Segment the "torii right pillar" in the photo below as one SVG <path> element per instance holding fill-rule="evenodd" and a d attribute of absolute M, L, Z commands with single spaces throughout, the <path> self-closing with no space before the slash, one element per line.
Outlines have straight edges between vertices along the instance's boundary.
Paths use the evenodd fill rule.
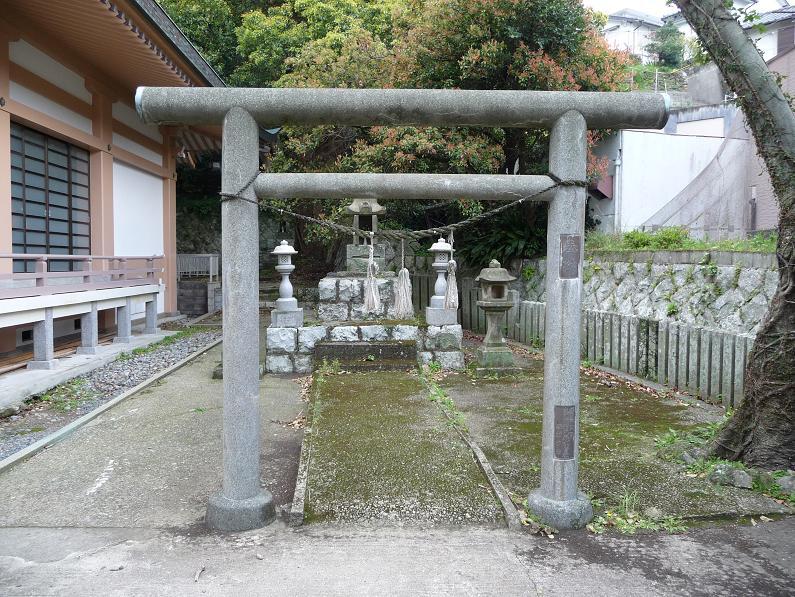
<path fill-rule="evenodd" d="M 528 496 L 528 508 L 547 524 L 559 529 L 582 528 L 593 518 L 593 510 L 589 498 L 578 490 L 580 389 L 579 384 L 583 239 L 586 203 L 586 190 L 584 186 L 561 186 L 556 188 L 548 210 L 545 341 L 542 451 L 540 487 Z M 550 174 L 562 181 L 584 181 L 586 177 L 587 128 L 585 120 L 579 112 L 569 110 L 556 121 L 551 131 L 549 156 Z"/>

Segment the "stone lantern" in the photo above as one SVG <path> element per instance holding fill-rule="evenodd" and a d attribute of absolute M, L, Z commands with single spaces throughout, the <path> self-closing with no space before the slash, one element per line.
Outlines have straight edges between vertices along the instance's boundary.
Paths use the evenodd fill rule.
<path fill-rule="evenodd" d="M 353 227 L 358 230 L 375 233 L 378 231 L 378 217 L 386 213 L 386 208 L 378 203 L 377 199 L 358 198 L 352 200 L 351 204 L 346 207 L 346 212 L 353 215 Z M 369 247 L 359 244 L 361 240 L 359 234 L 354 234 L 352 241 L 346 248 L 346 271 L 365 273 L 369 255 Z M 374 261 L 382 272 L 386 270 L 386 244 L 375 244 L 374 249 Z"/>
<path fill-rule="evenodd" d="M 293 287 L 289 278 L 295 267 L 292 263 L 292 256 L 298 253 L 286 240 L 282 240 L 272 253 L 277 259 L 276 271 L 283 276 L 279 288 L 279 297 L 276 302 L 276 307 L 272 310 L 270 327 L 293 327 L 297 328 L 303 326 L 303 308 L 299 308 L 297 300 L 293 296 Z"/>
<path fill-rule="evenodd" d="M 438 241 L 433 244 L 429 250 L 434 259 L 431 267 L 438 273 L 434 288 L 434 294 L 430 300 L 430 306 L 426 308 L 426 323 L 433 326 L 452 325 L 457 324 L 457 310 L 444 308 L 447 288 L 447 268 L 453 252 L 452 245 L 440 237 Z"/>
<path fill-rule="evenodd" d="M 482 345 L 477 351 L 479 367 L 483 369 L 512 369 L 514 365 L 513 355 L 502 332 L 503 323 L 505 319 L 505 314 L 512 306 L 508 299 L 508 284 L 516 279 L 508 273 L 506 269 L 501 267 L 500 262 L 496 260 L 492 260 L 487 268 L 483 268 L 475 281 L 480 283 L 481 291 L 481 299 L 477 303 L 479 307 L 485 311 L 487 323 L 487 332 Z"/>

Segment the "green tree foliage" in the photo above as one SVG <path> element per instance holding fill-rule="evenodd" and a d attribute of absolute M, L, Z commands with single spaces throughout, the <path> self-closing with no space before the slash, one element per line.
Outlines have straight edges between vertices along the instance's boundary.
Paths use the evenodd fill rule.
<path fill-rule="evenodd" d="M 289 0 L 238 12 L 241 1 L 226 0 L 234 20 L 239 13 L 235 47 L 227 46 L 239 62 L 229 81 L 239 86 L 324 87 L 379 87 L 553 90 L 619 90 L 625 83 L 629 56 L 609 49 L 599 33 L 598 18 L 577 0 Z M 364 128 L 325 126 L 310 128 L 288 127 L 280 133 L 280 146 L 271 163 L 273 171 L 327 171 L 533 174 L 546 171 L 547 133 L 512 129 L 376 127 Z M 428 227 L 447 223 L 489 208 L 479 203 L 459 202 L 429 214 L 422 203 L 396 209 L 407 226 L 424 222 Z M 333 220 L 344 217 L 340 202 L 282 202 L 289 207 Z M 220 3 L 224 0 L 167 0 L 183 11 L 188 4 Z M 537 243 L 516 243 L 515 256 L 528 256 Z M 326 232 L 309 230 L 309 236 L 328 236 Z M 473 243 L 488 235 L 472 234 Z M 535 223 L 538 214 L 524 214 Z M 201 30 L 195 32 L 201 47 Z M 391 223 L 400 224 L 393 215 Z"/>
<path fill-rule="evenodd" d="M 224 78 L 232 73 L 239 62 L 239 58 L 234 48 L 236 47 L 235 24 L 231 3 L 224 0 L 158 0 L 177 25 L 194 44 L 211 66 Z"/>
<path fill-rule="evenodd" d="M 658 30 L 651 35 L 652 41 L 644 49 L 657 57 L 657 63 L 661 65 L 673 67 L 679 67 L 682 63 L 684 58 L 685 42 L 684 36 L 672 22 L 667 22 Z"/>

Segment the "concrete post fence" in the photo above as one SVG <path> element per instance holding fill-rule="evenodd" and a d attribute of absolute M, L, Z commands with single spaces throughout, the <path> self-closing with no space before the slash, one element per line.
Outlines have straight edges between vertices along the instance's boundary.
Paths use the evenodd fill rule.
<path fill-rule="evenodd" d="M 591 128 L 663 128 L 668 116 L 668 97 L 650 93 L 617 93 L 369 89 L 304 89 L 138 88 L 135 105 L 144 122 L 162 125 L 224 125 L 222 191 L 233 195 L 245 188 L 244 197 L 227 197 L 222 208 L 224 303 L 224 479 L 223 492 L 211 499 L 206 520 L 212 527 L 231 530 L 256 527 L 267 522 L 264 493 L 258 491 L 259 432 L 257 371 L 258 335 L 258 295 L 250 286 L 256 279 L 256 236 L 257 208 L 251 199 L 316 197 L 423 198 L 519 199 L 550 186 L 554 178 L 576 184 L 586 178 L 586 129 Z M 386 125 L 515 127 L 551 129 L 550 177 L 460 175 L 290 174 L 257 176 L 257 125 L 311 125 L 332 124 L 358 126 Z M 577 490 L 580 322 L 585 191 L 581 186 L 560 186 L 544 198 L 550 201 L 548 245 L 549 270 L 559 275 L 547 275 L 547 367 L 545 379 L 541 487 L 527 498 L 530 508 L 543 520 L 561 529 L 582 526 L 593 516 L 589 500 Z"/>

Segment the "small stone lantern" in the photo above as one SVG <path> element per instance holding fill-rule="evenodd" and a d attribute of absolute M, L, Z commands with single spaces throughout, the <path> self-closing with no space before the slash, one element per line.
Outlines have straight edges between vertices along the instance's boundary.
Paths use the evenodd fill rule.
<path fill-rule="evenodd" d="M 505 319 L 505 314 L 512 306 L 508 299 L 508 284 L 516 279 L 508 273 L 506 269 L 501 267 L 500 262 L 496 260 L 492 260 L 487 268 L 483 268 L 475 281 L 480 283 L 481 289 L 481 299 L 477 303 L 479 307 L 485 311 L 487 323 L 487 332 L 482 345 L 477 351 L 479 367 L 486 370 L 513 369 L 514 365 L 513 355 L 502 332 L 503 323 Z"/>
<path fill-rule="evenodd" d="M 385 214 L 386 208 L 378 203 L 377 199 L 367 199 L 360 198 L 353 199 L 351 204 L 346 207 L 346 211 L 353 215 L 353 227 L 359 230 L 370 231 L 374 233 L 378 232 L 378 216 Z M 362 221 L 361 216 L 370 217 L 370 229 L 361 227 Z M 359 235 L 353 235 L 353 245 L 359 244 Z"/>
<path fill-rule="evenodd" d="M 361 198 L 355 198 L 346 208 L 346 212 L 353 215 L 353 227 L 359 231 L 377 233 L 378 229 L 378 217 L 386 213 L 386 208 L 378 203 L 377 199 Z M 346 246 L 346 271 L 365 274 L 369 255 L 369 247 L 365 245 L 360 245 L 361 239 L 359 234 L 353 234 L 352 242 Z M 374 244 L 374 260 L 381 272 L 386 271 L 386 259 L 387 245 L 382 243 Z M 367 225 L 369 217 L 369 228 Z"/>
<path fill-rule="evenodd" d="M 440 237 L 428 250 L 433 254 L 434 260 L 431 266 L 437 273 L 437 277 L 434 288 L 434 294 L 430 300 L 430 306 L 426 308 L 426 321 L 428 325 L 438 326 L 447 325 L 453 325 L 457 323 L 457 309 L 444 309 L 447 286 L 447 268 L 453 252 L 452 245 Z"/>
<path fill-rule="evenodd" d="M 279 297 L 276 302 L 276 307 L 272 310 L 270 327 L 293 327 L 297 328 L 303 326 L 303 308 L 299 308 L 297 300 L 293 296 L 293 287 L 289 278 L 295 267 L 292 263 L 292 256 L 298 253 L 286 240 L 282 240 L 272 253 L 277 259 L 276 271 L 283 276 L 279 288 Z"/>

